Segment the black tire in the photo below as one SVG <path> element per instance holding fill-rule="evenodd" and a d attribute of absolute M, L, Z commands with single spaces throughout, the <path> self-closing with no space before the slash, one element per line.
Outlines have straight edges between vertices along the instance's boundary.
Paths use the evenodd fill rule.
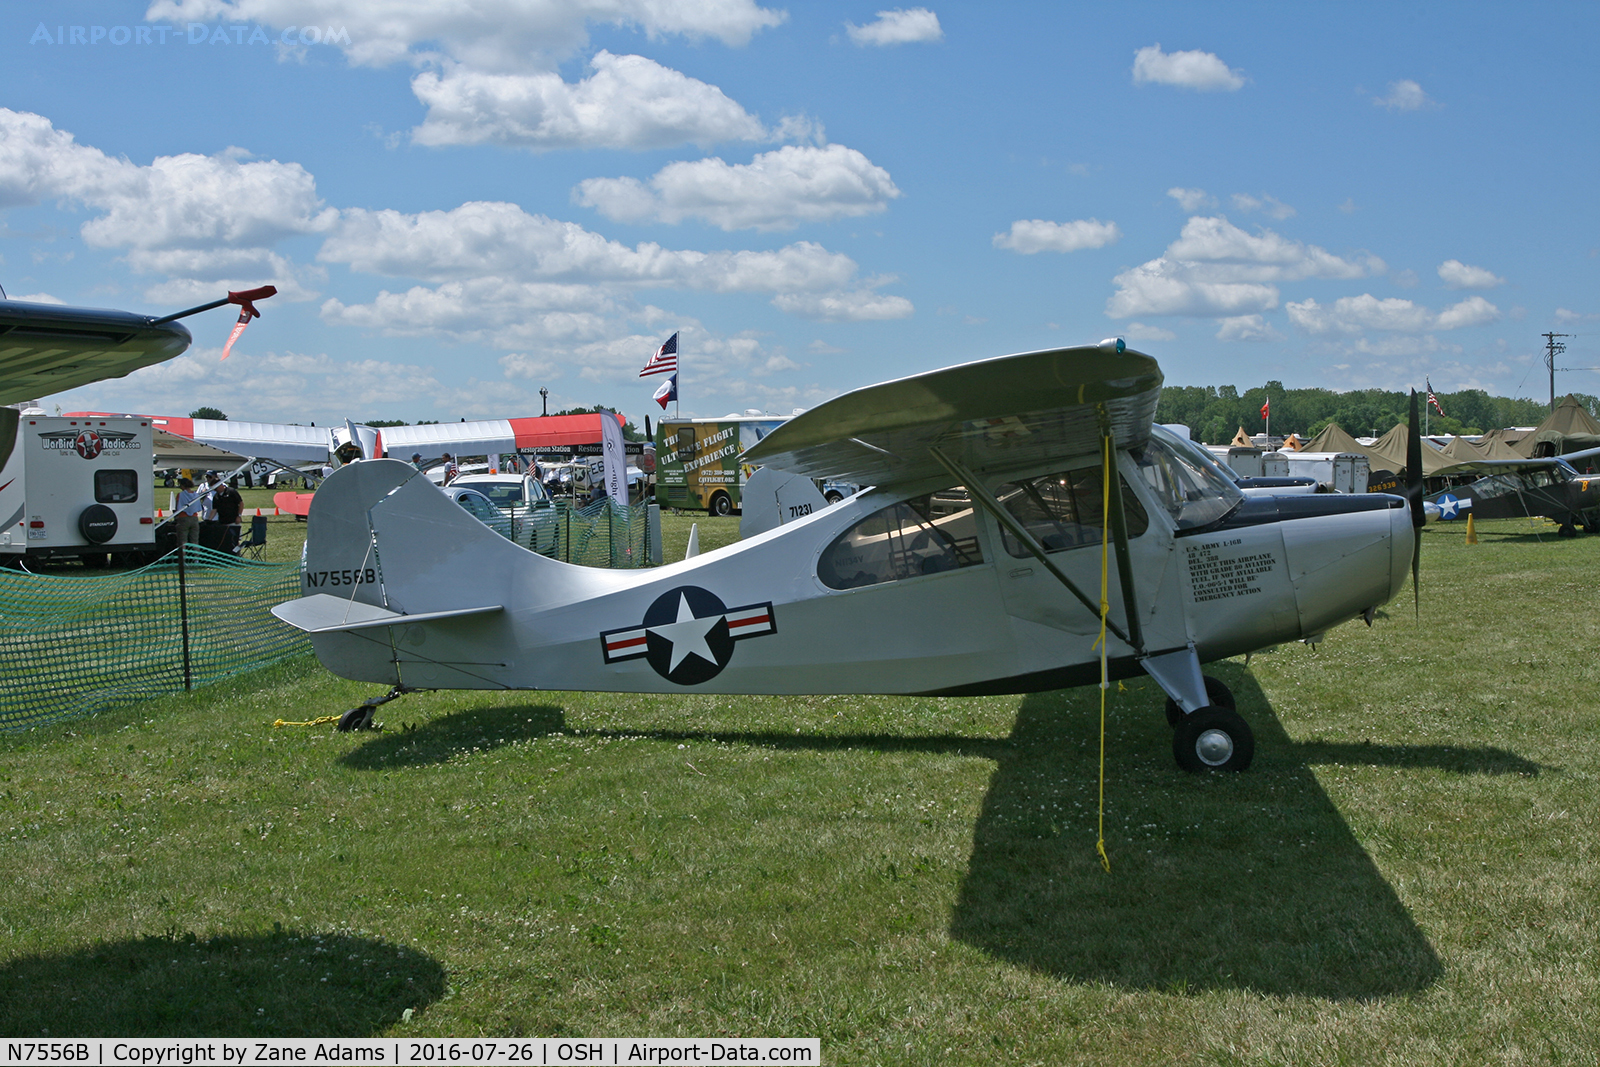
<path fill-rule="evenodd" d="M 345 712 L 337 724 L 337 730 L 341 732 L 368 729 L 371 723 L 372 709 L 366 706 L 361 706 Z"/>
<path fill-rule="evenodd" d="M 1180 768 L 1191 773 L 1205 773 L 1226 771 L 1243 772 L 1252 763 L 1254 751 L 1253 733 L 1247 723 L 1234 710 L 1209 706 L 1185 717 L 1174 730 L 1173 749 L 1175 760 Z"/>
<path fill-rule="evenodd" d="M 839 502 L 843 500 L 845 496 L 836 490 L 830 490 L 825 496 L 827 503 L 831 505 Z"/>
<path fill-rule="evenodd" d="M 1236 700 L 1231 690 L 1217 678 L 1210 676 L 1204 676 L 1204 680 L 1207 699 L 1210 705 L 1232 710 L 1236 709 Z M 1168 697 L 1165 706 L 1166 717 L 1170 727 L 1176 727 L 1185 717 L 1183 711 L 1175 701 Z"/>
<path fill-rule="evenodd" d="M 724 492 L 718 491 L 712 496 L 707 510 L 709 515 L 725 517 L 732 514 L 733 508 L 730 497 Z"/>

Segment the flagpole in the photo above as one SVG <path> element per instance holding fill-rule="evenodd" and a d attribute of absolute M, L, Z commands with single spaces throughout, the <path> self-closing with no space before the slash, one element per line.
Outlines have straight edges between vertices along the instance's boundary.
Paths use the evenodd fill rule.
<path fill-rule="evenodd" d="M 679 337 L 677 367 L 674 373 L 676 379 L 674 393 L 674 408 L 675 418 L 681 417 L 682 370 L 684 361 L 683 347 L 680 330 L 674 333 Z"/>

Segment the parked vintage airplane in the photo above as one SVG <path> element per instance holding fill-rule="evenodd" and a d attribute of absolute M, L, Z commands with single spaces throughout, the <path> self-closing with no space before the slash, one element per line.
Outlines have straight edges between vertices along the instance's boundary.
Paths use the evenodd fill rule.
<path fill-rule="evenodd" d="M 1589 533 L 1600 531 L 1600 474 L 1582 472 L 1600 458 L 1600 447 L 1555 457 L 1515 460 L 1474 460 L 1439 472 L 1458 483 L 1434 496 L 1430 503 L 1438 506 L 1442 520 L 1464 519 L 1470 514 L 1480 519 L 1544 516 L 1557 522 L 1559 536 L 1574 537 L 1580 524 Z M 1464 476 L 1476 474 L 1476 478 L 1467 483 Z"/>
<path fill-rule="evenodd" d="M 11 405 L 128 373 L 179 356 L 193 342 L 189 330 L 175 320 L 230 303 L 241 306 L 241 319 L 229 340 L 230 347 L 249 317 L 260 317 L 252 303 L 276 294 L 274 286 L 264 286 L 257 289 L 232 293 L 216 301 L 159 318 L 122 311 L 0 299 L 0 405 Z M 0 465 L 5 462 L 15 437 L 17 409 L 0 409 Z"/>
<path fill-rule="evenodd" d="M 1155 360 L 1114 340 L 1091 346 L 1018 354 L 934 371 L 848 393 L 788 421 L 749 452 L 748 459 L 811 478 L 834 478 L 876 487 L 725 548 L 647 571 L 611 571 L 568 565 L 524 551 L 470 517 L 403 462 L 380 460 L 342 467 L 320 488 L 310 513 L 301 598 L 273 608 L 278 617 L 310 633 L 320 662 L 339 676 L 407 689 L 457 688 L 781 694 L 860 693 L 963 695 L 1037 691 L 1149 673 L 1168 695 L 1176 761 L 1187 770 L 1244 769 L 1253 757 L 1253 736 L 1224 685 L 1202 675 L 1201 664 L 1294 639 L 1314 639 L 1336 624 L 1372 614 L 1401 588 L 1414 554 L 1412 512 L 1401 497 L 1329 494 L 1247 498 L 1201 449 L 1151 424 L 1163 378 Z M 370 707 L 349 712 L 342 727 L 369 723 Z"/>

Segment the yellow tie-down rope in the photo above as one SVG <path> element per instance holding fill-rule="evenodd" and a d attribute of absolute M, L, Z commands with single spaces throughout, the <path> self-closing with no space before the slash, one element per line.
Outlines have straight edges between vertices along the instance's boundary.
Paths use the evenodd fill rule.
<path fill-rule="evenodd" d="M 1103 868 L 1109 874 L 1110 864 L 1104 840 L 1105 760 L 1106 738 L 1106 706 L 1109 687 L 1107 642 L 1106 637 L 1109 609 L 1109 563 L 1108 554 L 1110 498 L 1110 480 L 1115 475 L 1113 439 L 1109 434 L 1103 437 L 1101 573 L 1100 596 L 1100 629 L 1096 644 L 1100 652 L 1100 731 L 1098 837 L 1096 848 Z"/>
<path fill-rule="evenodd" d="M 274 728 L 293 726 L 315 726 L 340 721 L 341 715 L 327 715 L 308 721 L 297 722 L 278 719 L 272 724 Z"/>

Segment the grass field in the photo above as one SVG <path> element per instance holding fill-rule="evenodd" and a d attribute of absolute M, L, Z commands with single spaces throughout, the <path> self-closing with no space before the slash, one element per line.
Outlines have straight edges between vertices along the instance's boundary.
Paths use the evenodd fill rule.
<path fill-rule="evenodd" d="M 1297 644 L 1215 666 L 1257 732 L 1257 761 L 1246 775 L 1197 779 L 1174 769 L 1158 691 L 1147 681 L 1113 694 L 1107 760 L 1107 875 L 1095 856 L 1098 707 L 1094 690 L 968 700 L 444 693 L 411 695 L 382 709 L 381 734 L 271 724 L 339 712 L 374 694 L 301 659 L 214 687 L 0 740 L 0 1033 L 7 1035 L 818 1035 L 828 1063 L 1593 1064 L 1600 1053 L 1600 724 L 1593 603 L 1600 538 L 1561 540 L 1511 520 L 1486 525 L 1474 547 L 1458 523 L 1426 531 L 1421 621 L 1405 593 L 1368 627 L 1347 624 L 1316 649 Z M 699 517 L 703 545 L 728 540 L 735 525 Z M 689 518 L 668 522 L 668 559 L 680 556 Z"/>

